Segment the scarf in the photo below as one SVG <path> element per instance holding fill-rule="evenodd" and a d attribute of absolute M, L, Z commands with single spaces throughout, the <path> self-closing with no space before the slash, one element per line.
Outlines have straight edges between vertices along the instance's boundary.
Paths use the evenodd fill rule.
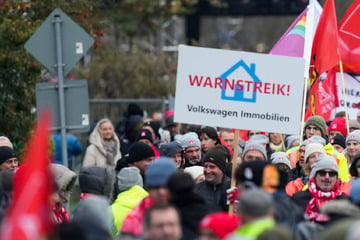
<path fill-rule="evenodd" d="M 52 208 L 56 223 L 60 223 L 69 222 L 70 218 L 69 217 L 68 211 L 63 207 L 58 206 L 60 205 L 56 205 Z"/>
<path fill-rule="evenodd" d="M 119 159 L 114 159 L 116 155 L 118 148 L 117 150 L 117 145 L 115 140 L 113 139 L 108 139 L 110 140 L 104 139 L 104 148 L 106 152 L 106 158 L 107 164 L 111 166 L 115 166 L 115 161 Z"/>
<path fill-rule="evenodd" d="M 329 217 L 320 213 L 319 212 L 319 207 L 324 203 L 328 201 L 334 200 L 339 196 L 341 195 L 341 190 L 340 186 L 339 179 L 337 181 L 334 187 L 331 191 L 327 192 L 324 192 L 318 189 L 314 177 L 312 177 L 309 181 L 309 186 L 308 190 L 312 195 L 313 196 L 310 200 L 307 207 L 305 212 L 309 218 L 310 221 L 325 222 L 329 220 Z"/>

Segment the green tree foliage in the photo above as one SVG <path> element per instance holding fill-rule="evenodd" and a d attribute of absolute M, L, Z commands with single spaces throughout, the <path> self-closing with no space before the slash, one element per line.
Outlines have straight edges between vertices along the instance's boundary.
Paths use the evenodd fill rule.
<path fill-rule="evenodd" d="M 69 1 L 55 0 L 48 1 L 36 0 L 31 1 L 21 0 L 10 0 L 8 1 L 0 1 L 0 105 L 0 135 L 4 135 L 8 136 L 18 149 L 18 153 L 21 152 L 32 125 L 34 117 L 30 110 L 35 107 L 35 84 L 40 81 L 40 73 L 42 66 L 24 50 L 24 44 L 31 36 L 46 18 L 56 7 L 60 7 L 64 11 L 96 38 L 97 36 L 89 18 L 94 12 L 94 4 L 88 0 Z M 44 37 L 44 41 L 49 40 Z"/>
<path fill-rule="evenodd" d="M 154 98 L 166 96 L 170 93 L 174 93 L 175 88 L 176 66 L 175 54 L 167 54 L 163 53 L 155 56 L 142 52 L 127 52 L 101 46 L 92 56 L 89 65 L 77 72 L 78 77 L 87 79 L 89 84 L 89 94 L 91 98 Z"/>

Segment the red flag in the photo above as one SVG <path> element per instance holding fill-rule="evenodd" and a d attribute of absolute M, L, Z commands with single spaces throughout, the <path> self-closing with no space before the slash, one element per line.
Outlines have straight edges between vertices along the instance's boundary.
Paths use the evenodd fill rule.
<path fill-rule="evenodd" d="M 359 25 L 360 21 L 360 0 L 355 0 L 350 7 L 349 7 L 339 25 L 339 47 L 340 55 L 342 60 L 344 72 L 360 73 L 360 29 Z"/>
<path fill-rule="evenodd" d="M 308 102 L 308 108 L 305 116 L 305 120 L 312 115 L 324 116 L 325 121 L 328 121 L 330 116 L 329 109 L 322 108 L 319 91 L 325 86 L 321 86 L 319 77 L 325 72 L 330 70 L 337 66 L 340 60 L 338 50 L 338 36 L 336 14 L 333 0 L 326 0 L 316 31 L 313 43 L 311 58 L 310 77 L 310 92 Z M 328 85 L 330 80 L 334 80 L 331 73 L 329 76 L 330 79 L 326 81 Z M 337 83 L 331 83 L 330 86 Z"/>
<path fill-rule="evenodd" d="M 49 197 L 51 193 L 52 181 L 48 166 L 49 162 L 49 134 L 48 130 L 49 122 L 49 115 L 43 114 L 36 130 L 28 143 L 24 159 L 24 163 L 16 173 L 14 180 L 14 189 L 13 198 L 8 211 L 3 221 L 1 228 L 0 239 L 5 240 L 36 240 L 44 238 L 50 232 L 52 225 L 50 219 L 51 208 L 49 201 Z"/>

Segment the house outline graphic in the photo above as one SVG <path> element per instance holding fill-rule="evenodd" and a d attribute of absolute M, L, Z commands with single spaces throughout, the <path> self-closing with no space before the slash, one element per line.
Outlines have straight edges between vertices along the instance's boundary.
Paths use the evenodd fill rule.
<path fill-rule="evenodd" d="M 256 102 L 257 93 L 255 92 L 254 91 L 255 84 L 253 84 L 250 90 L 253 96 L 249 97 L 244 97 L 245 89 L 242 91 L 235 90 L 239 88 L 235 86 L 234 95 L 235 96 L 226 96 L 225 81 L 229 76 L 241 67 L 249 74 L 253 81 L 254 82 L 262 82 L 257 76 L 255 73 L 255 69 L 256 65 L 252 62 L 249 67 L 242 59 L 239 61 L 230 68 L 219 77 L 223 80 L 222 82 L 221 99 L 228 100 L 247 102 Z"/>

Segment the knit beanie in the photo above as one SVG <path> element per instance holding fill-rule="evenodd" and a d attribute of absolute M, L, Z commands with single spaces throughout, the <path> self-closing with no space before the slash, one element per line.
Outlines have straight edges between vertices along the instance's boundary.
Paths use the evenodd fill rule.
<path fill-rule="evenodd" d="M 351 128 L 356 129 L 354 130 L 360 129 L 360 123 L 356 120 L 358 119 L 350 119 L 349 122 L 349 126 L 350 130 Z"/>
<path fill-rule="evenodd" d="M 188 132 L 181 137 L 180 142 L 180 143 L 184 149 L 186 148 L 193 147 L 197 147 L 201 148 L 201 143 L 198 136 L 195 132 Z"/>
<path fill-rule="evenodd" d="M 288 156 L 285 152 L 276 152 L 272 154 L 270 158 L 272 164 L 284 164 L 290 168 L 288 169 L 292 169 Z"/>
<path fill-rule="evenodd" d="M 334 157 L 330 156 L 326 155 L 328 154 L 322 153 L 324 154 L 320 154 L 317 160 L 313 166 L 311 171 L 310 176 L 311 177 L 315 176 L 317 172 L 326 169 L 330 169 L 338 173 L 338 166 Z"/>
<path fill-rule="evenodd" d="M 305 149 L 305 153 L 304 157 L 305 163 L 307 163 L 309 156 L 313 153 L 319 152 L 320 153 L 325 153 L 324 146 L 322 144 L 318 143 L 311 143 L 307 145 Z"/>
<path fill-rule="evenodd" d="M 15 154 L 14 150 L 9 147 L 5 146 L 0 146 L 0 164 L 2 164 L 6 161 L 12 158 L 16 158 L 16 154 Z"/>
<path fill-rule="evenodd" d="M 235 178 L 237 183 L 244 183 L 245 185 L 252 186 L 256 186 L 261 187 L 262 185 L 262 181 L 263 171 L 265 167 L 266 166 L 270 164 L 267 161 L 257 160 L 256 161 L 244 162 L 243 163 L 239 165 L 235 172 Z"/>
<path fill-rule="evenodd" d="M 143 126 L 149 126 L 154 130 L 156 137 L 160 139 L 159 128 L 160 130 L 160 122 L 158 121 L 147 121 L 145 122 L 144 122 Z"/>
<path fill-rule="evenodd" d="M 335 137 L 330 140 L 330 143 L 333 145 L 339 145 L 344 148 L 346 148 L 345 140 L 344 136 L 338 135 L 335 136 Z"/>
<path fill-rule="evenodd" d="M 139 141 L 141 139 L 146 139 L 150 141 L 152 143 L 153 143 L 152 132 L 151 134 L 150 130 L 146 129 L 140 129 L 137 133 L 135 139 L 135 141 Z"/>
<path fill-rule="evenodd" d="M 319 143 L 323 145 L 324 147 L 326 144 L 326 142 L 324 138 L 320 136 L 315 135 L 313 136 L 308 139 L 304 140 L 304 142 L 300 145 L 303 146 L 305 145 L 306 146 L 311 143 Z"/>
<path fill-rule="evenodd" d="M 356 141 L 360 143 L 360 130 L 355 130 L 349 134 L 346 138 L 346 144 L 350 141 Z"/>
<path fill-rule="evenodd" d="M 233 232 L 238 227 L 239 227 L 240 222 L 238 216 L 234 215 L 229 215 L 228 213 L 222 212 L 217 212 L 219 213 L 214 213 L 206 215 L 201 221 L 199 225 L 199 230 L 209 229 L 210 230 L 220 239 L 224 239 L 228 234 Z"/>
<path fill-rule="evenodd" d="M 140 171 L 137 167 L 124 167 L 126 168 L 122 168 L 117 175 L 117 182 L 119 191 L 124 191 L 129 189 L 135 185 L 137 185 L 141 187 L 143 186 L 143 180 L 141 176 Z"/>
<path fill-rule="evenodd" d="M 190 166 L 192 167 L 188 167 L 184 169 L 184 173 L 185 172 L 191 175 L 194 180 L 196 180 L 199 176 L 203 174 L 203 166 Z"/>
<path fill-rule="evenodd" d="M 176 165 L 172 159 L 165 157 L 159 157 L 161 158 L 157 160 L 150 163 L 146 171 L 145 176 L 145 184 L 147 188 L 158 187 L 165 186 L 168 179 L 173 173 L 177 171 L 177 169 Z"/>
<path fill-rule="evenodd" d="M 4 136 L 0 136 L 0 146 L 7 146 L 13 149 L 13 145 L 9 139 L 8 137 Z"/>
<path fill-rule="evenodd" d="M 167 144 L 161 144 L 159 148 L 160 154 L 162 156 L 171 157 L 171 156 L 180 152 L 184 149 L 182 147 L 179 142 L 173 141 Z"/>
<path fill-rule="evenodd" d="M 300 140 L 299 136 L 290 135 L 292 136 L 288 136 L 286 139 L 286 148 L 289 149 L 290 149 L 295 141 L 299 141 Z"/>
<path fill-rule="evenodd" d="M 269 139 L 268 136 L 261 134 L 254 134 L 256 135 L 252 135 L 249 139 L 248 141 L 250 141 L 263 145 L 265 145 L 269 143 Z"/>
<path fill-rule="evenodd" d="M 136 162 L 141 161 L 150 157 L 154 157 L 155 155 L 154 150 L 148 145 L 144 143 L 140 142 L 136 142 L 132 144 L 129 149 L 129 155 L 127 159 L 128 163 L 132 163 Z"/>
<path fill-rule="evenodd" d="M 306 129 L 310 124 L 314 125 L 319 128 L 320 128 L 321 133 L 322 137 L 325 137 L 326 135 L 326 123 L 323 117 L 315 115 L 308 118 L 309 119 L 305 122 L 304 129 Z"/>
<path fill-rule="evenodd" d="M 215 164 L 225 175 L 226 167 L 226 161 L 227 157 L 224 151 L 217 149 L 210 149 L 205 155 L 203 159 L 203 163 L 209 162 Z"/>
<path fill-rule="evenodd" d="M 267 160 L 267 155 L 266 151 L 265 146 L 256 142 L 250 141 L 248 141 L 245 145 L 244 152 L 243 150 L 242 158 L 244 158 L 247 152 L 251 150 L 256 150 L 262 153 L 264 157 L 265 160 Z"/>
<path fill-rule="evenodd" d="M 346 122 L 345 118 L 341 117 L 336 117 L 331 123 L 329 127 L 329 132 L 332 131 L 337 131 L 341 132 L 341 133 L 345 138 L 347 135 Z"/>

